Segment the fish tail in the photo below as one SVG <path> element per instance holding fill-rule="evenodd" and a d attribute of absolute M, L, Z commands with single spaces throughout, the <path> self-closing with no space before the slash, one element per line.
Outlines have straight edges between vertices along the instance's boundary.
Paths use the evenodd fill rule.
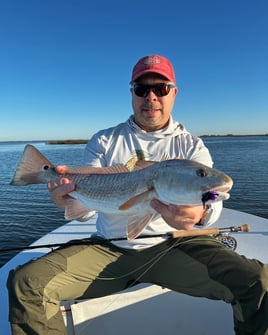
<path fill-rule="evenodd" d="M 31 145 L 26 145 L 22 156 L 20 161 L 17 166 L 15 173 L 11 182 L 10 185 L 21 186 L 31 184 L 41 184 L 49 182 L 51 180 L 50 173 L 52 170 L 56 174 L 54 171 L 54 166 L 46 157 L 42 155 L 40 151 Z"/>

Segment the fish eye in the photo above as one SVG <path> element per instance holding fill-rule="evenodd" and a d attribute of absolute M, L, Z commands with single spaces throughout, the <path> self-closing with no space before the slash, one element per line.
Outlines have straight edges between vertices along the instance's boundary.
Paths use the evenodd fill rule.
<path fill-rule="evenodd" d="M 196 172 L 197 176 L 201 177 L 202 178 L 207 176 L 207 171 L 204 169 L 198 169 Z"/>
<path fill-rule="evenodd" d="M 49 166 L 48 165 L 44 165 L 43 168 L 43 170 L 48 170 L 49 168 Z"/>

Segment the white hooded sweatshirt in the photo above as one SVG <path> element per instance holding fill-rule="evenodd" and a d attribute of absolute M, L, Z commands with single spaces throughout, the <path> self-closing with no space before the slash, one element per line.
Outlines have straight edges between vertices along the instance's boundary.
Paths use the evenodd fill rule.
<path fill-rule="evenodd" d="M 201 139 L 193 136 L 185 129 L 183 125 L 175 121 L 171 117 L 167 127 L 163 129 L 153 132 L 147 132 L 141 129 L 134 121 L 134 117 L 131 115 L 127 121 L 109 129 L 102 130 L 97 133 L 91 138 L 86 147 L 84 160 L 87 165 L 98 167 L 104 167 L 122 163 L 125 164 L 136 157 L 152 161 L 160 161 L 164 159 L 176 159 L 174 158 L 193 160 L 212 167 L 213 163 L 208 150 Z M 99 213 L 96 224 L 98 236 L 108 239 L 122 237 L 126 237 L 127 225 L 127 217 L 113 214 Z M 141 235 L 150 235 L 163 234 L 175 230 L 164 221 L 159 214 L 148 224 Z M 126 248 L 143 248 L 152 246 L 164 240 L 160 237 L 148 238 L 113 242 L 118 246 Z M 209 210 L 204 225 L 208 225 L 214 223 L 218 218 L 221 212 L 222 206 L 222 201 L 209 205 Z"/>

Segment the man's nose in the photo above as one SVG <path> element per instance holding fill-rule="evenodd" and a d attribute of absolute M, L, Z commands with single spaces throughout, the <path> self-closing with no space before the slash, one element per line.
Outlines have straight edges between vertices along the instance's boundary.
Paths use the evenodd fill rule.
<path fill-rule="evenodd" d="M 146 101 L 153 101 L 157 100 L 157 96 L 155 94 L 152 90 L 153 89 L 150 89 L 147 96 L 146 97 Z"/>

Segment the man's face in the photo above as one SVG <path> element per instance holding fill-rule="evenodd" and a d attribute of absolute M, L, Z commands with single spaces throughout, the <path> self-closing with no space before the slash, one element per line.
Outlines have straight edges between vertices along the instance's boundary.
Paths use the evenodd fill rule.
<path fill-rule="evenodd" d="M 149 90 L 148 95 L 141 97 L 136 95 L 133 88 L 131 89 L 132 95 L 132 103 L 134 114 L 135 121 L 144 131 L 150 132 L 158 130 L 163 128 L 167 126 L 174 103 L 176 95 L 178 90 L 173 83 L 169 81 L 164 77 L 158 74 L 153 73 L 149 73 L 139 77 L 134 84 L 150 85 L 163 84 L 172 84 L 175 86 L 172 87 L 167 95 L 159 97 L 153 90 Z"/>

